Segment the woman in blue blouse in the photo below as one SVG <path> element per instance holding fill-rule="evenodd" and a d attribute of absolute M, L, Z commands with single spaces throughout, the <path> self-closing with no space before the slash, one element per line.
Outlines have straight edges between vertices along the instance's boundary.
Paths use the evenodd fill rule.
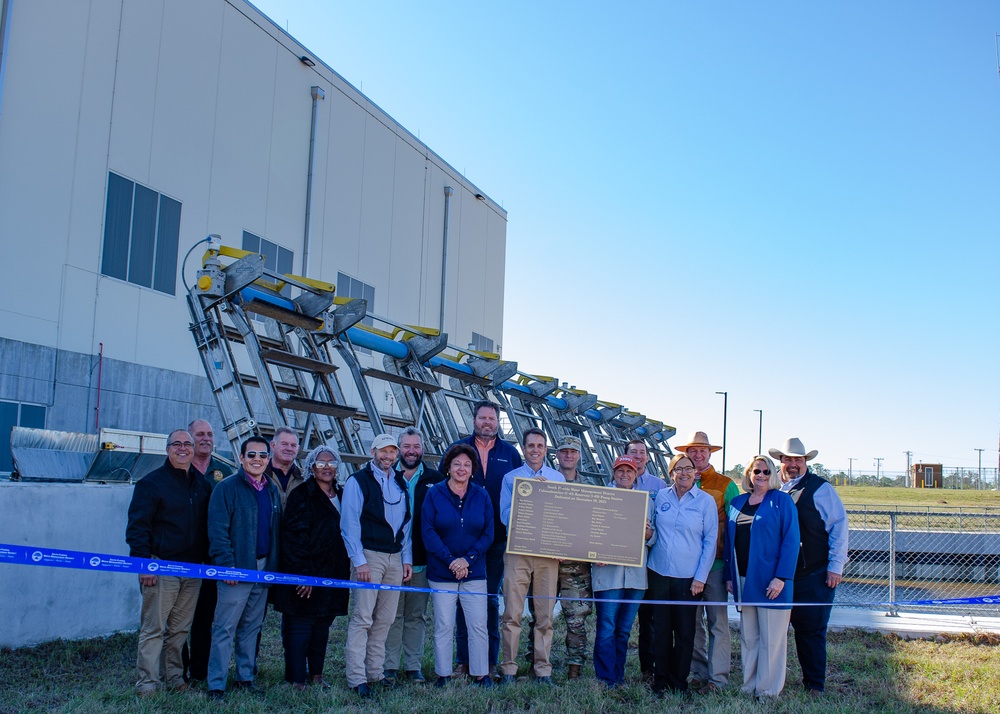
<path fill-rule="evenodd" d="M 696 620 L 694 602 L 701 599 L 705 582 L 715 558 L 719 527 L 718 512 L 714 497 L 694 486 L 696 471 L 692 460 L 683 453 L 675 456 L 668 466 L 673 485 L 659 490 L 655 500 L 652 520 L 656 540 L 649 552 L 648 563 L 649 590 L 651 599 L 685 604 L 654 604 L 654 668 L 652 690 L 660 696 L 667 691 L 686 692 L 693 652 Z"/>
<path fill-rule="evenodd" d="M 757 697 L 777 697 L 784 688 L 787 656 L 787 634 L 792 603 L 793 583 L 799 554 L 800 540 L 797 510 L 790 496 L 780 491 L 781 483 L 777 468 L 769 457 L 758 454 L 745 469 L 742 486 L 746 493 L 733 499 L 729 508 L 726 533 L 725 570 L 726 585 L 737 603 L 774 603 L 768 604 L 742 605 L 740 638 L 744 678 L 742 690 Z"/>
<path fill-rule="evenodd" d="M 453 672 L 453 646 L 457 601 L 461 601 L 469 634 L 469 672 L 477 685 L 487 687 L 494 685 L 488 674 L 487 594 L 485 553 L 493 541 L 493 505 L 485 489 L 470 482 L 477 460 L 476 450 L 467 444 L 457 443 L 451 447 L 441 460 L 440 471 L 447 476 L 447 480 L 434 485 L 427 492 L 421 511 L 421 528 L 427 555 L 427 577 L 430 588 L 449 592 L 432 592 L 435 623 L 434 651 L 437 686 L 445 686 Z"/>

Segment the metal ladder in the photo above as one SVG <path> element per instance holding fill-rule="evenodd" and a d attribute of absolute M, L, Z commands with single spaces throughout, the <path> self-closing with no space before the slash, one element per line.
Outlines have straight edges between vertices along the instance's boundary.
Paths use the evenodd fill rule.
<path fill-rule="evenodd" d="M 502 438 L 519 443 L 526 428 L 542 428 L 553 449 L 563 435 L 579 436 L 583 445 L 579 470 L 585 482 L 607 484 L 611 465 L 629 439 L 643 439 L 650 454 L 650 471 L 664 476 L 671 453 L 665 441 L 675 433 L 673 428 L 550 377 L 519 372 L 517 363 L 500 359 L 499 355 L 455 347 L 436 329 L 400 324 L 369 314 L 366 300 L 337 298 L 333 285 L 299 276 L 276 274 L 266 269 L 261 255 L 223 246 L 218 236 L 211 236 L 195 284 L 188 287 L 187 300 L 192 320 L 190 327 L 222 419 L 225 435 L 234 453 L 250 434 L 269 437 L 282 425 L 297 431 L 304 451 L 322 443 L 336 442 L 348 470 L 369 459 L 367 446 L 374 435 L 415 425 L 423 434 L 427 458 L 438 459 L 449 445 L 472 432 L 472 404 L 489 399 L 501 409 Z M 381 355 L 381 367 L 364 365 L 358 354 L 361 350 Z M 392 412 L 378 409 L 375 392 L 392 395 Z M 300 293 L 289 298 L 290 287 Z"/>

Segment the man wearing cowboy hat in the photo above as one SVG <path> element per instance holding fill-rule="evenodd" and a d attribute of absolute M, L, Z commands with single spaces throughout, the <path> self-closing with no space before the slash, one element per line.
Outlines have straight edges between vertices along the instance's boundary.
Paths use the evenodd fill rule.
<path fill-rule="evenodd" d="M 818 450 L 807 451 L 799 438 L 787 439 L 783 448 L 769 448 L 769 455 L 781 461 L 784 484 L 782 490 L 788 493 L 796 503 L 800 527 L 801 549 L 794 581 L 793 603 L 828 603 L 824 606 L 809 605 L 792 608 L 791 623 L 795 633 L 796 650 L 802 670 L 804 687 L 810 695 L 819 696 L 824 691 L 826 671 L 826 633 L 836 586 L 841 582 L 844 567 L 848 560 L 848 523 L 845 509 L 835 490 L 827 481 L 808 470 L 807 462 L 817 457 Z"/>
<path fill-rule="evenodd" d="M 719 526 L 716 557 L 705 584 L 703 598 L 707 602 L 727 602 L 728 594 L 725 586 L 722 556 L 725 538 L 724 531 L 727 521 L 726 514 L 732 499 L 739 495 L 739 489 L 733 480 L 717 472 L 710 463 L 711 453 L 721 450 L 722 446 L 712 445 L 706 433 L 697 430 L 690 437 L 688 443 L 673 447 L 676 451 L 684 453 L 690 458 L 697 472 L 696 485 L 703 491 L 712 496 L 716 503 Z M 723 689 L 727 684 L 730 670 L 731 638 L 728 620 L 728 609 L 726 605 L 698 605 L 696 612 L 696 629 L 691 671 L 691 687 L 697 694 L 707 694 Z"/>

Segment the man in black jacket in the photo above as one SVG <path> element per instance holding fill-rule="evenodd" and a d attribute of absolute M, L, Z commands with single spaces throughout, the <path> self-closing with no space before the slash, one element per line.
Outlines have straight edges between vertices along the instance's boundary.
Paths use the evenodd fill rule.
<path fill-rule="evenodd" d="M 186 430 L 174 430 L 168 437 L 166 462 L 136 483 L 129 508 L 126 538 L 132 557 L 201 563 L 207 558 L 207 511 L 210 494 L 209 485 L 189 468 L 195 448 L 191 435 Z M 139 675 L 136 685 L 139 695 L 152 694 L 163 685 L 172 690 L 185 690 L 181 652 L 193 618 L 201 583 L 200 579 L 161 575 L 151 572 L 139 576 L 142 595 L 142 604 L 137 663 Z"/>
<path fill-rule="evenodd" d="M 422 464 L 423 448 L 421 432 L 410 425 L 398 436 L 399 460 L 396 470 L 407 484 L 408 496 L 412 518 L 412 539 L 413 575 L 409 585 L 413 587 L 428 588 L 426 572 L 426 554 L 421 532 L 421 509 L 425 495 L 431 486 L 444 480 L 444 476 L 439 472 Z M 403 668 L 409 680 L 418 683 L 425 683 L 421 668 L 426 628 L 425 614 L 429 596 L 428 592 L 400 592 L 394 623 L 390 627 L 386 640 L 385 677 L 390 679 L 395 677 L 402 657 Z"/>

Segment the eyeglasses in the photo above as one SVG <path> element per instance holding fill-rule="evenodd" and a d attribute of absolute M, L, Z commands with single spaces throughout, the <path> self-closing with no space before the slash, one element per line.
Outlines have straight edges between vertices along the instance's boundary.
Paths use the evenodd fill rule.
<path fill-rule="evenodd" d="M 334 461 L 314 461 L 314 466 L 319 469 L 336 468 L 338 462 Z"/>
<path fill-rule="evenodd" d="M 269 456 L 269 452 L 265 450 L 266 451 L 248 451 L 244 454 L 245 458 L 249 459 L 262 458 L 266 458 Z"/>
<path fill-rule="evenodd" d="M 770 475 L 771 471 L 768 469 L 760 470 L 762 469 L 753 469 L 753 474 L 755 475 L 759 475 L 761 474 L 766 475 Z"/>
<path fill-rule="evenodd" d="M 690 466 L 688 467 L 675 467 L 674 471 L 681 473 L 692 473 L 696 471 L 695 467 Z"/>
<path fill-rule="evenodd" d="M 170 442 L 166 445 L 170 448 L 181 448 L 181 447 L 189 449 L 193 448 L 194 443 L 190 441 L 173 441 L 175 442 Z"/>

